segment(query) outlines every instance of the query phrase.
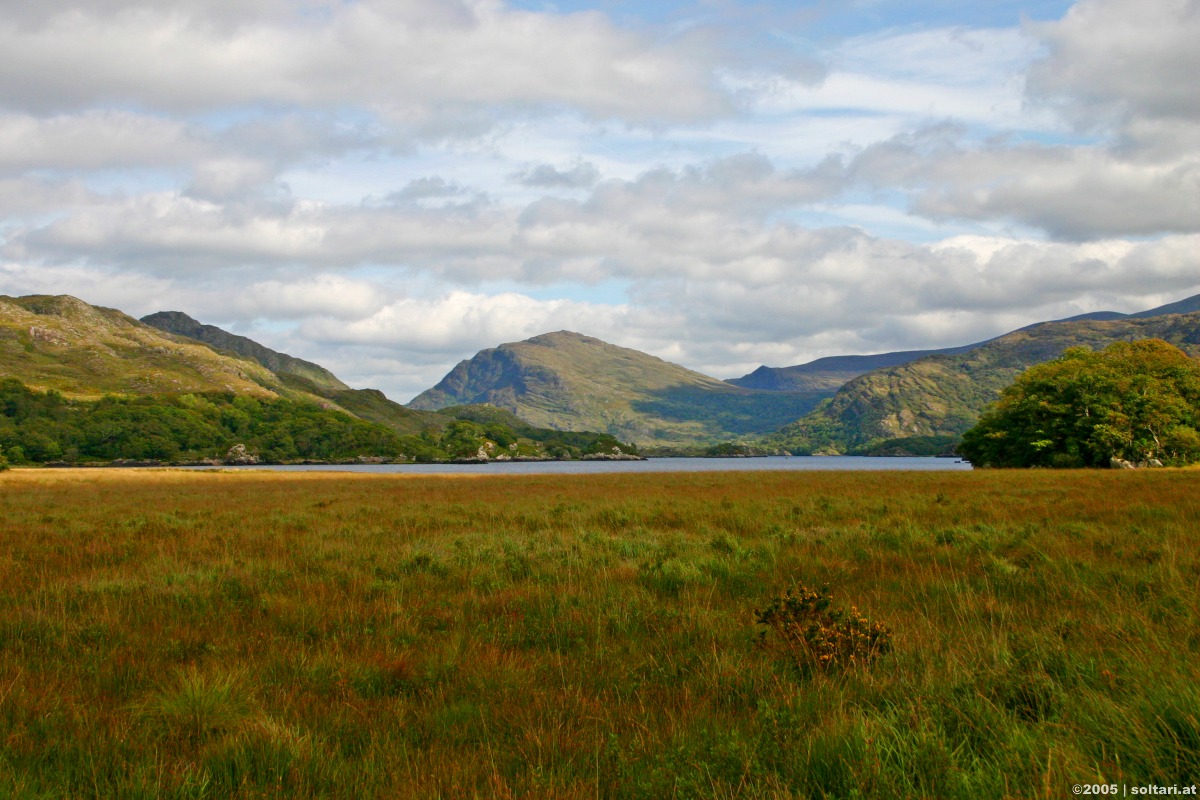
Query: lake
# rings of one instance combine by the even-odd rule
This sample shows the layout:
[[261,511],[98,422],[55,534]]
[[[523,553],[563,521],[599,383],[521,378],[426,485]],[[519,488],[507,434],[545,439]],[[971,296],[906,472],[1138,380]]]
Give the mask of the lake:
[[544,474],[584,474],[745,471],[855,471],[888,470],[941,471],[968,471],[972,469],[970,464],[955,458],[832,456],[808,457],[776,457],[747,458],[654,458],[643,461],[577,461],[493,462],[485,464],[284,465],[263,465],[247,467],[219,467],[223,469],[259,469],[277,471],[340,471],[360,473],[515,475]]

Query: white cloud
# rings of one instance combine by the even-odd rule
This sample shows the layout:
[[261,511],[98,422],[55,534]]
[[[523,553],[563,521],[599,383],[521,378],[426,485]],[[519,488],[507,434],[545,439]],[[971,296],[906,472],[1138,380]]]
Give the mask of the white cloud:
[[384,288],[369,282],[337,275],[319,274],[307,279],[287,281],[272,280],[255,282],[233,298],[232,306],[245,318],[265,317],[292,320],[316,316],[328,319],[357,321],[379,312],[387,302]]
[[569,278],[591,280],[683,269],[694,274],[719,273],[728,262],[745,260],[775,234],[758,220],[775,210],[823,196],[836,189],[837,172],[781,173],[764,158],[746,154],[685,171],[653,170],[632,181],[605,181],[582,200],[544,198],[522,209],[492,204],[485,197],[429,207],[416,201],[432,197],[454,197],[460,190],[437,178],[413,182],[386,206],[341,207],[308,202],[225,204],[199,196],[154,193],[98,204],[40,226],[28,226],[13,231],[6,250],[11,257],[102,261],[119,258],[140,262],[159,261],[172,271],[180,264],[291,264],[328,267],[380,263],[474,281],[508,277],[546,283]]
[[184,123],[177,120],[119,111],[96,110],[83,113],[42,118],[27,114],[0,114],[0,170],[11,171],[38,169],[67,170],[86,170],[152,166],[182,166],[209,152],[212,147]]
[[102,198],[87,188],[83,182],[77,179],[49,179],[37,177],[18,177],[14,178],[0,178],[0,213],[9,226],[15,226],[23,218],[31,217],[40,219],[44,214],[65,212],[103,202]]
[[933,130],[921,135],[907,135],[866,148],[848,164],[854,179],[868,185],[902,188],[909,193],[912,211],[936,219],[1013,220],[1059,237],[1082,240],[1117,235],[1144,236],[1165,233],[1182,233],[1200,231],[1200,152],[1165,158],[1148,158],[1103,146],[1049,146],[1000,140],[971,145],[956,138],[954,130]]
[[509,292],[493,295],[455,291],[434,299],[401,297],[368,315],[347,324],[326,319],[314,319],[303,323],[302,331],[305,336],[324,343],[356,343],[416,351],[443,352],[459,349],[476,350],[554,330],[617,330],[625,325],[631,312],[628,308],[560,300],[542,301],[517,293]]
[[595,165],[587,162],[580,162],[567,169],[561,170],[550,164],[541,164],[513,174],[513,178],[523,185],[531,187],[576,189],[592,187],[600,178],[600,174]]
[[461,127],[473,131],[488,109],[531,110],[567,107],[591,116],[647,122],[702,119],[731,111],[730,99],[715,84],[712,62],[704,52],[617,28],[599,13],[552,15],[517,11],[496,0],[403,0],[364,0],[353,3],[328,3],[317,16],[291,12],[278,5],[255,9],[232,24],[219,24],[192,4],[124,4],[110,10],[63,4],[59,12],[14,20],[0,15],[0,50],[7,54],[0,72],[0,103],[31,110],[78,109],[97,103],[130,103],[165,111],[198,111],[265,104],[315,108],[365,107],[388,118],[397,128],[446,135]]
[[189,197],[206,200],[240,199],[270,184],[276,173],[268,164],[248,158],[226,157],[198,161],[195,165],[192,183],[186,188],[186,193]]
[[1035,67],[1030,76],[1031,89],[1038,95],[1054,99],[1084,124],[1120,121],[1141,116],[1160,119],[1200,121],[1200,49],[1195,45],[1200,35],[1200,4],[1193,0],[1079,0],[1060,21],[1029,26],[1050,49],[1050,56]]
[[[66,263],[83,259],[99,265],[117,259],[168,275],[197,263],[237,270],[250,266],[342,272],[361,266],[376,266],[406,276],[424,275],[467,285],[502,279],[547,286],[566,281],[733,281],[752,289],[798,279],[866,284],[886,278],[877,272],[923,248],[848,228],[808,228],[779,213],[836,197],[856,183],[910,187],[914,209],[929,216],[988,219],[1004,215],[1063,234],[1102,235],[1106,230],[1189,233],[1200,219],[1197,171],[1187,166],[1156,174],[1149,166],[1120,173],[1106,152],[1038,147],[962,150],[952,135],[909,138],[869,148],[848,164],[834,158],[809,170],[782,171],[761,155],[744,154],[677,171],[656,168],[630,181],[606,180],[581,198],[543,197],[523,207],[490,201],[435,176],[411,182],[383,205],[337,206],[281,198],[233,205],[191,196],[156,193],[89,206],[45,224],[14,227],[5,246],[9,258]],[[1021,177],[999,181],[1005,160]],[[1149,201],[1152,197],[1172,199],[1167,209]]]
[[776,77],[745,87],[756,92],[755,109],[761,112],[833,111],[896,115],[911,122],[951,119],[969,123],[1020,127],[1034,122],[1047,123],[1045,115],[1036,116],[1024,105],[1022,73],[1040,51],[1035,39],[1017,30],[971,30],[956,27],[916,31],[892,31],[852,38],[827,54],[831,69],[825,80],[815,84]]

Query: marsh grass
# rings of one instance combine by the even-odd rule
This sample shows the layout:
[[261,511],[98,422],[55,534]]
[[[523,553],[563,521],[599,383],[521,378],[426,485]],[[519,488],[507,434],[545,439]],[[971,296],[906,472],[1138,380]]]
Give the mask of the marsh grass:
[[[1148,473],[756,474],[476,478],[11,470],[0,477],[0,797],[505,797],[588,798],[1063,797],[1075,782],[1187,785],[1200,780],[1200,608],[1200,471]],[[861,608],[892,630],[891,651],[864,668],[805,675],[756,643],[755,610],[800,585],[830,586],[839,604]]]

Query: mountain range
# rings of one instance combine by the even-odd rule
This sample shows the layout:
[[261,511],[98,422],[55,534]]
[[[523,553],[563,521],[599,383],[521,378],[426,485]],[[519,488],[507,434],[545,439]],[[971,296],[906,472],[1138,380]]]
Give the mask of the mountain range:
[[950,447],[1023,368],[1055,358],[1070,346],[1102,347],[1117,339],[1162,338],[1196,355],[1200,332],[1200,295],[1135,314],[1102,311],[1031,325],[993,339],[950,348],[822,358],[806,364],[780,368],[764,366],[740,378],[720,381],[647,355],[564,330],[485,350],[457,365],[444,379],[408,404],[413,408],[437,409],[464,403],[486,403],[507,409],[519,417],[545,426],[604,431],[650,446],[683,446],[727,440],[753,443],[770,450],[797,453],[859,453],[874,452],[930,454]]
[[1161,316],[1129,315],[1114,319],[1088,319],[1044,323],[1009,333],[965,352],[922,357],[894,367],[872,371],[848,381],[828,402],[766,439],[767,446],[795,453],[856,453],[890,448],[890,452],[903,452],[905,439],[936,439],[935,446],[942,449],[974,425],[980,414],[1023,369],[1056,358],[1069,347],[1084,346],[1098,350],[1117,340],[1164,339],[1194,357],[1200,356],[1200,313]]
[[592,431],[663,451],[679,451],[731,441],[789,453],[924,453],[949,447],[1020,371],[1078,345],[1098,348],[1118,339],[1162,338],[1194,356],[1200,355],[1200,295],[1134,314],[1099,312],[1029,326],[986,341],[944,349],[830,357],[785,368],[762,367],[741,378],[723,381],[640,352],[565,330],[483,350],[458,364],[437,384],[404,406],[371,389],[353,389],[320,365],[279,352],[176,311],[157,312],[138,321],[114,309],[96,307],[69,296],[0,297],[0,377],[13,378],[34,389],[52,389],[69,398],[91,400],[106,395],[172,395],[212,392],[306,402],[385,426],[404,436],[441,431],[457,419],[527,430]]
[[354,390],[320,366],[266,348],[250,340],[201,324],[180,312],[162,312],[138,321],[117,310],[95,306],[70,296],[0,297],[0,377],[13,378],[34,389],[56,391],[69,398],[88,400],[108,395],[157,395],[220,392],[264,398],[281,398],[311,403],[385,425],[400,433],[410,434],[446,426],[447,417],[411,410],[386,398],[379,390]]

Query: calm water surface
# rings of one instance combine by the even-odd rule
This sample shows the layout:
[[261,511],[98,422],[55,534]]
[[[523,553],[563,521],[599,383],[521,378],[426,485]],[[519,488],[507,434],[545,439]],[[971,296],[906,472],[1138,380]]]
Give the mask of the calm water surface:
[[968,471],[972,469],[970,464],[954,458],[830,456],[824,457],[698,458],[654,458],[644,461],[577,461],[505,462],[482,464],[398,464],[376,465],[285,465],[242,467],[233,469],[260,469],[289,472],[318,471],[338,471],[362,473],[425,474],[468,474],[491,475],[643,473],[682,472],[757,471],[915,470],[920,471]]

